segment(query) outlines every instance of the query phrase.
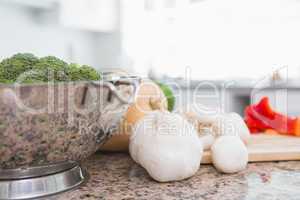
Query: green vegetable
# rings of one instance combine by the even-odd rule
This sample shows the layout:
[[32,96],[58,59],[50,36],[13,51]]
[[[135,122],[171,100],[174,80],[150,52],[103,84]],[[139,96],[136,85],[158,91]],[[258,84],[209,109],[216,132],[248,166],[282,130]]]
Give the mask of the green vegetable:
[[49,56],[41,58],[40,58],[38,63],[33,67],[34,69],[39,71],[39,72],[44,74],[44,80],[45,82],[50,81],[69,81],[69,78],[67,73],[68,71],[68,64],[62,60],[53,56]]
[[100,80],[101,78],[100,74],[93,68],[89,66],[85,65],[81,66],[77,64],[72,63],[69,67],[69,76],[72,81],[76,81],[81,80],[81,81],[94,80]]
[[52,81],[56,82],[69,81],[77,81],[100,80],[101,78],[100,74],[93,68],[89,66],[85,65],[82,66],[78,64],[70,64],[58,58],[53,56],[49,56],[41,58],[40,59],[29,53],[21,53],[13,55],[12,57],[3,60],[0,64],[0,83],[6,83],[8,84],[17,82],[22,83],[36,83]]
[[170,112],[173,111],[175,104],[175,98],[173,92],[170,87],[165,84],[157,82],[156,82],[159,86],[163,92],[165,96],[167,99],[168,105],[168,109]]
[[11,83],[15,82],[18,77],[23,73],[29,70],[31,70],[34,65],[38,62],[38,58],[33,55],[34,54],[26,53],[18,53],[9,58],[3,60],[0,64],[0,82],[7,83]]
[[42,71],[36,70],[33,70],[26,72],[21,75],[18,80],[20,84],[21,83],[40,83],[45,82],[45,72],[43,69]]

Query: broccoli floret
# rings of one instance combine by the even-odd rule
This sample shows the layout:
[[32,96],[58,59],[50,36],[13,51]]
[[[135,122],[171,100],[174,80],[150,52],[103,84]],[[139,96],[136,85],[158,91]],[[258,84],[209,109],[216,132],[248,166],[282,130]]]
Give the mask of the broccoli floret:
[[15,82],[13,80],[9,80],[1,77],[0,79],[0,83],[11,84]]
[[9,58],[3,60],[0,64],[0,81],[6,83],[10,83],[15,82],[18,77],[25,72],[32,69],[33,66],[38,62],[38,58],[33,55],[34,54],[26,53],[18,53]]
[[71,81],[81,81],[96,80],[100,80],[101,78],[100,74],[93,68],[89,66],[85,65],[81,66],[73,63],[69,65],[69,76]]
[[21,75],[17,81],[19,83],[40,83],[45,82],[45,78],[46,72],[43,70],[33,70],[26,72]]
[[45,82],[50,81],[67,81],[69,80],[67,72],[68,70],[68,64],[62,60],[53,56],[48,56],[46,57],[40,58],[39,60],[33,68],[33,69],[46,72],[45,73],[44,76],[44,80]]

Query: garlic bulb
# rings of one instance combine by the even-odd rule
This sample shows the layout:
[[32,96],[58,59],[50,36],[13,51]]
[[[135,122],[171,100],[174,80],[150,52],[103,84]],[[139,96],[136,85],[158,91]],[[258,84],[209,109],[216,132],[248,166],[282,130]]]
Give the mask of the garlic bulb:
[[130,138],[129,150],[130,154],[134,161],[144,167],[152,178],[160,182],[165,182],[185,179],[192,176],[196,173],[200,166],[203,150],[202,144],[198,137],[197,133],[193,126],[185,119],[179,115],[160,111],[154,111],[146,116],[137,123],[133,130],[133,133]]

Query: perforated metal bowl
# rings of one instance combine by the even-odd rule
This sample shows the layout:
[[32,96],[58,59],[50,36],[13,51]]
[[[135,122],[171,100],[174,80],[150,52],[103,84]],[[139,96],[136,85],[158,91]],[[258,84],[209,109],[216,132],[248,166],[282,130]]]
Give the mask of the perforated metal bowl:
[[[82,161],[95,152],[109,137],[112,130],[118,127],[124,115],[134,98],[138,82],[138,79],[121,79],[112,83],[108,81],[71,83],[55,83],[32,85],[0,85],[0,199],[11,198],[23,198],[24,194],[17,194],[9,188],[19,180],[27,178],[33,180],[38,177],[50,175],[73,169]],[[29,189],[33,195],[24,195],[30,198],[43,195],[47,195],[49,188],[45,187],[36,192],[34,188]],[[60,188],[58,192],[70,188],[70,186]],[[73,185],[74,187],[80,180],[76,180]],[[25,194],[31,193],[27,189]],[[20,180],[17,187],[20,187]]]

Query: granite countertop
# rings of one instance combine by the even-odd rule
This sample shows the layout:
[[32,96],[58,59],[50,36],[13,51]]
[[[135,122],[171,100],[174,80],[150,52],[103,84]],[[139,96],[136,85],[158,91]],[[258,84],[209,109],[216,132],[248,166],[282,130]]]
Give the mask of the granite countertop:
[[293,161],[287,162],[274,162],[249,164],[247,170],[236,174],[227,175],[218,173],[211,165],[202,165],[195,176],[189,179],[177,182],[167,183],[159,183],[152,180],[144,169],[137,165],[127,154],[119,153],[97,153],[84,163],[90,175],[90,177],[85,184],[74,190],[51,197],[51,199],[65,200],[90,199],[110,199],[115,200],[124,199],[149,199],[153,200],[170,199],[229,200],[300,200],[300,162]]

